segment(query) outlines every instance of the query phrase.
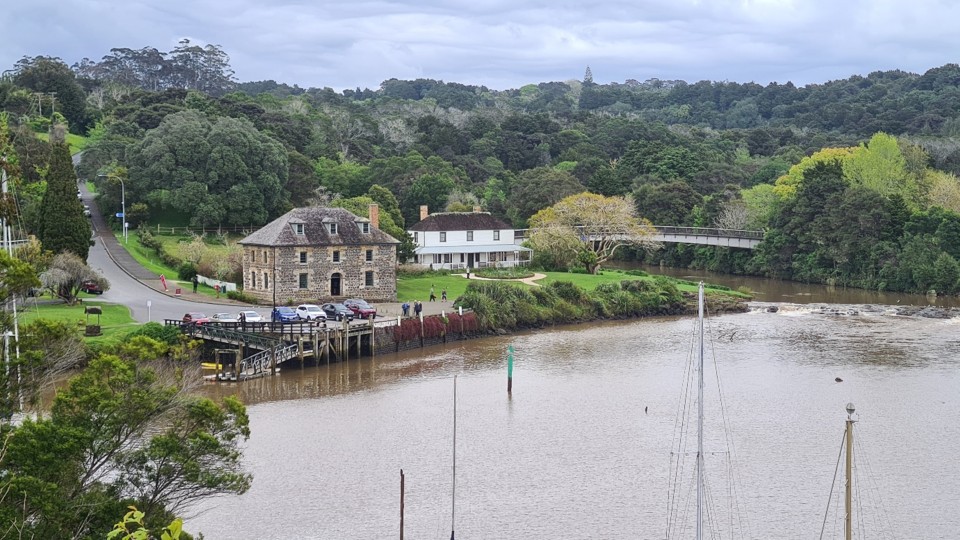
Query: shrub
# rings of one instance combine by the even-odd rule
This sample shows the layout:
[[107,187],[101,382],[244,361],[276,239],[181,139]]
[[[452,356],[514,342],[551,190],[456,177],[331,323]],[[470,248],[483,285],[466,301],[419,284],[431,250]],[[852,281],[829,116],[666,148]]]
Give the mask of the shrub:
[[182,280],[192,280],[197,274],[197,269],[192,263],[188,262],[184,262],[179,265],[178,271],[178,277]]
[[137,329],[127,335],[127,340],[134,337],[141,336],[145,336],[169,345],[175,345],[178,341],[180,334],[181,336],[180,328],[176,326],[168,326],[155,322],[149,322]]
[[237,290],[231,290],[226,293],[228,299],[230,299],[246,303],[253,304],[258,304],[258,299],[241,291]]

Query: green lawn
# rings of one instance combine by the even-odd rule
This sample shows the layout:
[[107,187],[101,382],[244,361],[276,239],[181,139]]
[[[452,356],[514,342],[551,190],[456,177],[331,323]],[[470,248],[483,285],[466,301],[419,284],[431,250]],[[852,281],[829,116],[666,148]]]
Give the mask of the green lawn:
[[[185,289],[193,287],[189,281],[178,280],[178,270],[165,265],[161,262],[154,251],[141,245],[138,236],[129,230],[126,245],[120,232],[115,232],[118,243],[127,250],[135,260],[152,272],[158,275],[163,274],[169,284]],[[201,284],[197,292],[214,298],[218,295],[212,287]],[[165,249],[171,250],[178,237],[155,237],[164,242]],[[178,256],[179,251],[167,251]],[[220,247],[226,250],[225,246],[210,246],[213,248]]]
[[[428,300],[431,286],[433,286],[439,300],[442,289],[446,288],[450,300],[454,299],[465,291],[469,281],[460,276],[440,274],[427,275],[412,277],[399,277],[397,283],[398,301]],[[613,270],[603,270],[600,274],[596,275],[562,272],[541,272],[547,276],[537,282],[543,285],[556,281],[568,281],[586,290],[592,290],[601,283],[619,282],[623,280],[646,280],[653,279],[653,275],[645,277],[629,275],[621,271]],[[677,283],[678,290],[695,292],[698,286],[685,283]],[[735,291],[723,291],[729,294],[737,296],[747,296]],[[522,283],[510,281],[520,286],[528,286]]]
[[[75,154],[81,151],[86,147],[88,140],[86,137],[69,133],[67,133],[66,138],[71,154]],[[40,140],[48,141],[50,136],[46,133],[35,133]]]
[[[71,306],[62,303],[46,304],[35,304],[29,301],[22,305],[19,319],[21,324],[26,324],[38,318],[73,323],[82,331],[87,323],[87,317],[84,312],[86,306],[99,306],[102,310],[100,321],[102,332],[101,336],[85,338],[89,342],[104,342],[117,340],[140,325],[131,317],[128,307],[121,305],[96,302],[85,298],[82,304]],[[97,315],[89,315],[90,324],[96,324]],[[89,295],[81,295],[89,298]]]

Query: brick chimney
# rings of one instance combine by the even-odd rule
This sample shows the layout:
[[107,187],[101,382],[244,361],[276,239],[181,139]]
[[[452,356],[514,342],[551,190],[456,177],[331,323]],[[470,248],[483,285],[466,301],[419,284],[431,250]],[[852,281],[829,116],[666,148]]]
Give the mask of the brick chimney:
[[427,205],[421,205],[420,208],[420,221],[424,220],[429,216],[428,207]]
[[378,204],[374,203],[369,205],[369,218],[371,226],[375,228],[379,228],[379,208]]
[[482,211],[482,210],[481,206],[478,205],[473,207],[473,211],[474,213],[478,213]]

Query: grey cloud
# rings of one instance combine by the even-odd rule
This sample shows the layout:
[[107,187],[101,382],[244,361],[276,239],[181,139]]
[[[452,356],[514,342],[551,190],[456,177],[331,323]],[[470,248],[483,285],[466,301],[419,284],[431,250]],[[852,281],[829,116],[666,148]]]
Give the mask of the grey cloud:
[[505,88],[541,81],[580,78],[589,63],[598,82],[648,78],[809,83],[895,68],[921,72],[954,60],[960,39],[951,26],[960,18],[960,6],[929,0],[919,0],[906,4],[889,0],[835,2],[824,0],[600,0],[593,2],[556,1],[454,0],[328,2],[245,0],[129,0],[123,3],[109,0],[14,0],[11,19],[0,21],[7,44],[0,52],[0,66],[6,70],[22,55],[54,54],[71,63],[83,57],[98,59],[114,47],[173,49],[182,36],[224,47],[240,80],[272,79],[302,86],[377,87],[384,79],[425,77]]

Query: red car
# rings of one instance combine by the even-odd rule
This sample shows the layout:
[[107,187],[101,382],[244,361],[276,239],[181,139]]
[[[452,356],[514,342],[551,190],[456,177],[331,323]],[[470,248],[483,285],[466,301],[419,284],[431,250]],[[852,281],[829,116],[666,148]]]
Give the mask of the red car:
[[372,319],[376,317],[376,309],[371,305],[362,299],[348,299],[343,301],[344,305],[354,312],[358,319]]
[[182,322],[189,324],[203,324],[211,321],[205,314],[198,312],[187,312],[183,317]]

